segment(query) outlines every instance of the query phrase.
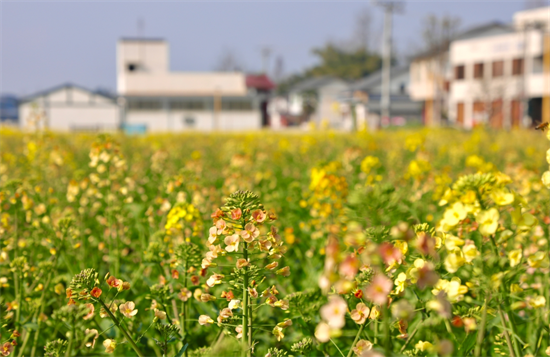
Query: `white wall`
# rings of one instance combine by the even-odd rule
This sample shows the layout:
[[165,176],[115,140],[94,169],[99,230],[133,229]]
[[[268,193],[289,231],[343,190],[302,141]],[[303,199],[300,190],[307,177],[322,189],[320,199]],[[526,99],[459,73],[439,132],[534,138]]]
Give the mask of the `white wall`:
[[150,73],[137,73],[119,74],[117,87],[119,94],[125,95],[148,96],[212,96],[217,94],[224,96],[245,96],[247,92],[244,73],[217,72],[207,73],[196,72]]
[[[150,111],[141,110],[139,111],[128,111],[126,114],[126,123],[131,124],[146,124],[148,132],[209,131],[214,130],[214,125],[215,117],[212,111],[173,110],[169,112],[164,110]],[[254,130],[261,129],[261,117],[260,112],[256,110],[250,111],[221,111],[218,115],[218,130],[224,131],[241,130]],[[186,124],[185,118],[194,118],[194,125]]]
[[19,107],[20,121],[20,127],[23,129],[33,129],[35,124],[28,122],[35,113],[43,113],[41,122],[38,127],[58,131],[87,130],[109,131],[118,129],[120,118],[119,107],[110,99],[76,87],[62,87],[54,91],[34,98],[30,101],[22,103]]

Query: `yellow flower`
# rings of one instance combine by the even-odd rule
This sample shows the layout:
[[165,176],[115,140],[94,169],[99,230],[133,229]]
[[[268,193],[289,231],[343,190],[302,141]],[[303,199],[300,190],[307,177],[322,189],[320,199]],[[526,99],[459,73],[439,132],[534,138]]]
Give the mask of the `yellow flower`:
[[547,253],[542,251],[538,251],[538,252],[533,254],[528,257],[527,261],[530,267],[535,268],[548,268],[549,264]]
[[542,179],[542,182],[546,188],[549,188],[550,190],[550,171],[545,171],[547,172],[544,172],[541,179]]
[[467,212],[463,203],[459,202],[455,202],[452,206],[445,211],[443,220],[446,225],[453,227],[455,226],[462,220],[467,217]]
[[498,227],[499,213],[497,209],[493,208],[485,211],[481,211],[477,214],[476,219],[479,225],[479,231],[483,236],[487,236],[495,233]]
[[415,348],[423,352],[431,352],[434,348],[434,347],[430,342],[424,341],[419,341],[415,346]]
[[546,300],[544,296],[540,296],[540,295],[529,300],[529,305],[534,308],[541,308],[545,306],[546,304]]
[[465,258],[466,262],[471,263],[476,257],[480,255],[480,254],[475,245],[473,244],[469,244],[465,246],[464,246],[462,250],[464,255],[464,260]]
[[444,263],[445,267],[446,270],[451,273],[455,273],[458,269],[466,263],[463,252],[460,249],[456,248],[456,249],[449,253],[445,259]]
[[513,250],[508,253],[508,257],[510,261],[510,266],[513,267],[519,264],[522,258],[522,250],[520,249],[515,249],[517,250]]
[[404,291],[404,290],[406,286],[407,275],[403,272],[399,274],[395,281],[395,285],[397,286],[395,290],[395,293],[398,294]]
[[464,296],[462,296],[468,292],[468,287],[464,285],[461,285],[461,281],[459,277],[454,277],[450,281],[442,279],[439,280],[432,290],[432,294],[436,296],[438,295],[440,291],[446,291],[449,302],[454,303],[463,300]]
[[394,246],[400,250],[403,255],[407,255],[406,254],[408,251],[408,243],[405,241],[395,241],[394,244]]
[[497,205],[502,206],[512,204],[514,201],[514,194],[506,191],[507,190],[501,189],[497,189],[492,192],[490,196]]
[[446,235],[445,242],[445,246],[447,250],[452,251],[460,246],[464,245],[465,241],[455,236],[448,234],[450,235]]
[[523,292],[523,289],[517,284],[511,284],[510,289],[511,292],[514,293],[518,293]]

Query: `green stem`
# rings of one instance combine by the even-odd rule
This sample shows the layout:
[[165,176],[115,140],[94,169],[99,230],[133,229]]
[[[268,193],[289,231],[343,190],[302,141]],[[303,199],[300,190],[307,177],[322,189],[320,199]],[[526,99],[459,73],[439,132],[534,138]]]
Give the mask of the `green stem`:
[[506,322],[504,314],[499,305],[498,309],[498,313],[503,327],[503,332],[510,352],[510,356],[512,357],[516,357],[515,351],[514,351],[510,337],[506,327]]
[[486,295],[483,307],[482,317],[481,324],[479,328],[476,345],[475,347],[474,354],[475,357],[479,357],[481,354],[481,346],[483,342],[484,338],[485,330],[487,319],[487,309],[488,299]]
[[75,328],[75,323],[74,316],[73,314],[72,327],[71,334],[70,334],[68,347],[65,354],[65,357],[69,357],[70,356],[72,351],[72,347],[74,342]]
[[363,330],[366,324],[366,322],[362,324],[361,323],[360,328],[352,344],[348,353],[347,357],[351,357],[353,353],[353,349],[358,341]]
[[[249,285],[248,267],[244,267],[245,270],[243,284],[243,314],[242,327],[243,331],[242,338],[242,357],[246,357],[249,356],[249,346],[248,342],[249,336],[249,317],[248,294],[248,283]],[[248,244],[245,242],[243,245],[243,255],[244,259],[248,259]]]
[[136,344],[136,343],[129,334],[122,326],[120,322],[114,315],[106,305],[103,300],[99,299],[97,300],[100,302],[104,309],[108,313],[115,324],[124,335],[136,353],[139,357],[144,357],[144,356],[140,351]]
[[31,332],[29,331],[25,331],[25,337],[23,343],[20,348],[19,350],[18,357],[21,357],[30,337]]
[[390,317],[390,313],[386,303],[384,304],[383,305],[383,318],[384,340],[384,347],[386,355],[387,356],[391,356],[392,345],[390,329],[390,324],[391,322]]
[[38,344],[38,339],[42,322],[40,318],[40,317],[43,313],[45,305],[44,302],[45,294],[49,287],[49,286],[51,279],[51,274],[52,276],[51,272],[48,276],[46,283],[42,291],[42,293],[39,301],[40,307],[39,311],[38,312],[38,318],[37,329],[35,333],[34,340],[31,351],[31,357],[34,357],[36,352],[36,348]]

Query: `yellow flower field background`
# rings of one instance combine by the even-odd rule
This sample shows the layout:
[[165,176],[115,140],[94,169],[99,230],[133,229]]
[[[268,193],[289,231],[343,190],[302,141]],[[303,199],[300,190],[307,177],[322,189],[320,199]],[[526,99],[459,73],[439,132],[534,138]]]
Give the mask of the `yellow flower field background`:
[[298,133],[189,134],[136,136],[84,134],[26,133],[6,130],[0,131],[0,344],[2,356],[86,356],[111,354],[119,356],[530,356],[550,355],[550,258],[549,233],[550,141],[541,131],[494,132],[481,129],[465,132],[449,129],[423,129],[347,134],[325,131]]

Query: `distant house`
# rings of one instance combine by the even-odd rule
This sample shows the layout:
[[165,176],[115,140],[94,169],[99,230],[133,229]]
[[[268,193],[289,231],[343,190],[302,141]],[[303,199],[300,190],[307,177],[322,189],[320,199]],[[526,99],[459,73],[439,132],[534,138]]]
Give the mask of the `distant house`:
[[15,125],[18,121],[18,98],[14,96],[6,95],[2,95],[4,96],[0,96],[0,123],[4,124],[8,124]]
[[267,97],[273,85],[266,76],[247,76],[240,72],[174,72],[169,70],[169,51],[167,42],[161,39],[131,39],[119,40],[117,50],[117,87],[118,95],[124,98],[124,127],[129,128],[137,126],[144,127],[149,131],[222,130],[243,130],[258,129],[269,124],[267,112]]
[[22,129],[47,128],[51,130],[68,131],[110,131],[118,129],[121,121],[121,113],[114,97],[71,84],[64,84],[21,99],[19,106],[19,124]]
[[550,41],[550,6],[517,12],[514,16],[514,24],[496,31],[487,32],[476,35],[462,36],[453,41],[450,47],[449,61],[453,71],[449,102],[449,116],[452,123],[460,127],[470,128],[482,124],[495,128],[515,128],[528,126],[542,121],[542,101],[550,89],[550,73],[544,73],[543,64],[545,41]]
[[323,122],[335,128],[341,128],[345,116],[340,107],[340,94],[348,88],[348,83],[341,79],[329,76],[318,77],[310,78],[300,82],[291,88],[288,95],[289,99],[288,109],[291,116],[303,117],[303,121],[311,121],[317,124]]
[[[356,104],[356,117],[359,124],[366,122],[369,127],[376,126],[380,119],[381,114],[382,82],[382,71],[380,70],[350,85],[346,97],[348,102],[351,97]],[[408,66],[392,67],[389,86],[390,88],[390,118],[385,119],[384,125],[390,124],[390,120],[400,124],[407,120],[420,120],[422,115],[422,107],[420,103],[412,101],[409,95],[409,90],[410,78]]]

